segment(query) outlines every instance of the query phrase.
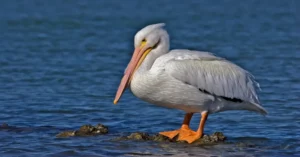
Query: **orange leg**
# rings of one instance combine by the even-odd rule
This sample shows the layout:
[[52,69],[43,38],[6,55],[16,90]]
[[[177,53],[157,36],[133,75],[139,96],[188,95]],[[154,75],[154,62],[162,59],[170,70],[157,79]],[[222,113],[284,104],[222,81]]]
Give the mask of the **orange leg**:
[[161,135],[169,137],[171,139],[172,139],[179,134],[180,137],[181,134],[185,134],[185,132],[189,132],[192,131],[189,127],[190,121],[193,115],[193,113],[186,113],[186,114],[183,121],[181,128],[177,130],[171,131],[162,132],[158,133],[161,134]]
[[201,119],[198,130],[195,133],[194,131],[186,132],[186,134],[181,134],[178,139],[179,140],[187,141],[188,143],[192,143],[198,139],[202,137],[204,130],[205,123],[207,119],[208,115],[208,113],[206,111],[201,113],[202,118]]

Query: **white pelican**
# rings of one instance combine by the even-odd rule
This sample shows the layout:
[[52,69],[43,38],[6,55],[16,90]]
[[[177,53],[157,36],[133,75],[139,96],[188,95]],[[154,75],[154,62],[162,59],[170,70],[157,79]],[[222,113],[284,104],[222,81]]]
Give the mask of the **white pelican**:
[[[258,86],[253,77],[250,73],[238,66],[223,58],[217,57],[210,53],[206,52],[195,51],[179,49],[169,51],[169,34],[162,28],[164,24],[160,23],[146,26],[136,33],[134,40],[135,49],[131,60],[126,69],[115,97],[114,104],[117,103],[126,87],[129,86],[133,94],[137,97],[143,100],[163,107],[180,109],[186,112],[181,128],[173,131],[160,132],[160,134],[172,139],[178,135],[177,140],[183,140],[191,143],[202,137],[205,123],[209,113],[210,114],[228,110],[247,110],[257,112],[264,115],[267,114],[266,110],[260,105],[256,90]],[[194,131],[189,128],[189,122],[194,113],[201,113],[201,120],[197,131]]]

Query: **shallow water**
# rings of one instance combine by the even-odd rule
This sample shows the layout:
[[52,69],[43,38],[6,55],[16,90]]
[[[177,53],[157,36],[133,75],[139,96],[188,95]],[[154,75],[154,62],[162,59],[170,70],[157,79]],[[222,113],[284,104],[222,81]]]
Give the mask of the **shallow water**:
[[[11,0],[2,2],[0,9],[0,111],[0,121],[19,128],[0,130],[0,156],[114,156],[151,155],[186,156],[190,155],[217,156],[300,156],[300,110],[299,104],[300,98],[300,34],[299,1],[242,1],[196,1],[184,2],[179,0],[167,1],[96,1],[40,1],[36,0],[28,1]],[[164,21],[171,37],[171,48],[185,48],[209,51],[226,58],[240,65],[254,74],[262,89],[259,94],[264,107],[268,110],[269,114],[265,117],[247,111],[233,111],[210,115],[204,132],[211,133],[221,130],[232,144],[221,144],[212,146],[196,147],[184,144],[174,144],[128,141],[120,142],[110,141],[110,139],[130,132],[141,131],[151,133],[178,128],[181,123],[184,113],[180,111],[161,108],[138,100],[128,90],[117,106],[112,103],[119,81],[132,53],[134,33],[145,25]],[[101,123],[109,126],[110,133],[104,136],[61,139],[55,138],[56,134],[63,130],[76,129],[84,124],[96,124]],[[198,124],[199,114],[192,119],[192,127],[196,128]]]

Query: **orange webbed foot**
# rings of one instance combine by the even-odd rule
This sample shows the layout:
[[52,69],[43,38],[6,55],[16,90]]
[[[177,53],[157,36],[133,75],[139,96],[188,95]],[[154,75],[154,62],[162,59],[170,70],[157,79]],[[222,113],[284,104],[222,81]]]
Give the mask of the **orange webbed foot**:
[[160,134],[168,137],[171,139],[172,139],[176,136],[179,135],[177,139],[179,141],[185,141],[189,143],[192,143],[198,139],[199,139],[202,137],[205,123],[208,116],[208,112],[207,111],[203,111],[202,113],[201,111],[201,118],[199,126],[197,131],[196,132],[190,129],[189,126],[190,120],[193,114],[194,113],[187,113],[185,116],[182,127],[180,129],[173,131],[164,132],[160,132]]
[[196,132],[192,131],[190,132],[185,133],[187,134],[180,134],[179,138],[176,140],[181,141],[185,141],[189,143],[190,144],[197,140],[201,138],[203,134],[201,133]]
[[184,141],[185,137],[191,136],[196,134],[196,132],[190,129],[182,129],[177,139],[177,141]]
[[172,139],[180,133],[180,131],[178,130],[173,130],[175,131],[171,131],[159,132],[159,134],[170,138],[171,139]]
[[197,133],[195,132],[188,127],[187,125],[183,125],[180,129],[172,131],[161,132],[158,134],[164,135],[162,136],[170,137],[168,138],[173,139],[175,136],[179,135],[178,138],[178,140],[182,138],[183,137],[191,135]]

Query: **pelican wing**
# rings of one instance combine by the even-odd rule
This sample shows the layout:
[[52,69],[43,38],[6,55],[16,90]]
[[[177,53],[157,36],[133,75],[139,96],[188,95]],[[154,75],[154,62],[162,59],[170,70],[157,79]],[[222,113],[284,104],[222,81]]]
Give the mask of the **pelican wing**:
[[160,58],[156,64],[164,67],[165,72],[178,80],[196,87],[203,91],[210,93],[214,95],[223,97],[241,99],[241,100],[253,103],[259,103],[259,101],[256,93],[256,89],[259,85],[255,81],[253,77],[250,73],[236,65],[222,58],[217,57],[209,53],[205,52],[194,51],[184,50],[174,50]]

